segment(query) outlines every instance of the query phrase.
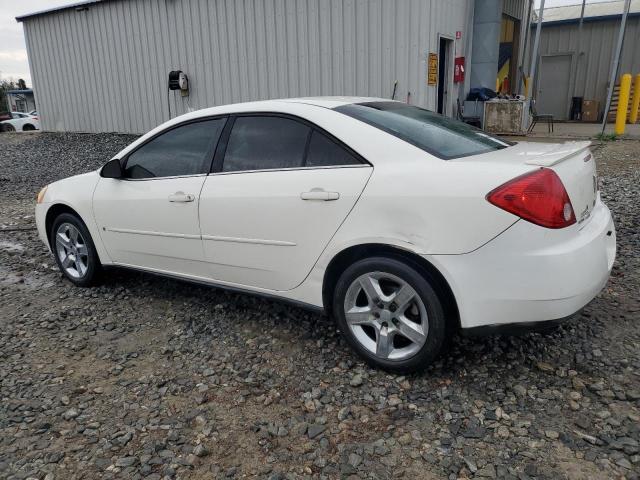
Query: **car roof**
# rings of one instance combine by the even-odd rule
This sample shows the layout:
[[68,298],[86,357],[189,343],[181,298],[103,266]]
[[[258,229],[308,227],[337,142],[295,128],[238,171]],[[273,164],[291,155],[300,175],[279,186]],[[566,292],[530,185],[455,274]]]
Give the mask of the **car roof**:
[[172,118],[143,135],[137,140],[123,149],[118,155],[125,155],[139,144],[162,131],[182,123],[214,116],[258,112],[281,113],[290,113],[299,114],[306,109],[302,106],[308,106],[312,109],[325,109],[330,110],[337,107],[350,104],[381,101],[388,103],[388,99],[369,97],[341,96],[313,97],[290,98],[256,101],[222,105],[192,111]]
[[339,96],[328,96],[324,97],[311,97],[289,98],[246,102],[216,106],[193,111],[174,118],[184,120],[215,115],[247,112],[256,111],[281,111],[286,104],[303,104],[330,109],[349,104],[382,101],[390,101],[386,99],[372,97]]
[[304,97],[285,99],[279,99],[275,101],[280,101],[296,103],[301,103],[323,107],[332,109],[343,105],[370,102],[388,101],[390,100],[374,97],[343,96],[319,96],[317,97]]

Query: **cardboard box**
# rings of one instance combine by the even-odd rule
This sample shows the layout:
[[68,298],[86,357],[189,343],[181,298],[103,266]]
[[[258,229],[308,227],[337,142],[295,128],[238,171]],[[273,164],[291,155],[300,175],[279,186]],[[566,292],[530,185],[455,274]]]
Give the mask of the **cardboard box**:
[[599,106],[599,102],[595,100],[583,100],[582,105],[582,121],[587,122],[597,122],[598,120]]

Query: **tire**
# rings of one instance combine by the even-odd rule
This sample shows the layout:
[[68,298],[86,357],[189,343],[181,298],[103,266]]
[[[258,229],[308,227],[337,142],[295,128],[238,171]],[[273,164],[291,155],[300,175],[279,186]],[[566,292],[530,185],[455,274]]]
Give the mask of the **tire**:
[[35,126],[31,124],[25,124],[23,127],[23,131],[33,131],[35,130]]
[[3,131],[6,132],[15,132],[15,128],[13,125],[9,124],[5,124],[4,126],[3,124]]
[[368,364],[393,372],[406,373],[422,370],[435,360],[444,346],[447,334],[447,324],[442,303],[427,276],[403,261],[384,257],[373,257],[355,262],[343,272],[335,286],[332,309],[336,323],[350,345]]
[[62,274],[76,286],[87,287],[94,285],[98,282],[102,268],[96,249],[88,230],[80,218],[70,213],[62,213],[55,218],[50,233],[51,249],[57,264]]

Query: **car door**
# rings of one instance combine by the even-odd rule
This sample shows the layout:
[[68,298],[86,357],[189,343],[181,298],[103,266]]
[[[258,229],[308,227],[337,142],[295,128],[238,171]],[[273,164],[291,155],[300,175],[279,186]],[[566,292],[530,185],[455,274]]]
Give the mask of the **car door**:
[[115,263],[161,271],[207,278],[209,274],[204,258],[198,217],[199,195],[207,173],[210,169],[217,143],[227,118],[212,118],[180,125],[164,131],[130,153],[123,160],[124,179],[101,178],[94,193],[93,202],[94,214],[106,249]]
[[275,290],[289,290],[300,284],[311,270],[323,250],[357,201],[372,171],[372,167],[352,151],[318,128],[302,120],[279,115],[252,114],[234,116],[228,124],[217,151],[213,173],[205,180],[200,201],[200,223],[205,255],[213,279],[239,285]]

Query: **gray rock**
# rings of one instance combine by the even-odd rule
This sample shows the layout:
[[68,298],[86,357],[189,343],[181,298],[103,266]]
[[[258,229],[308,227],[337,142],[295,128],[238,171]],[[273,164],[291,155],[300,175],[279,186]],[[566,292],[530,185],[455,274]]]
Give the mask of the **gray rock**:
[[79,416],[79,412],[76,408],[71,408],[69,409],[63,413],[62,417],[66,420],[71,420],[76,418]]
[[354,387],[358,387],[362,385],[363,384],[363,380],[362,375],[358,374],[357,374],[353,376],[350,381],[350,385]]
[[475,472],[475,477],[482,478],[496,478],[496,470],[494,466],[490,464],[482,468],[477,470],[476,474]]
[[117,467],[122,467],[120,468],[132,466],[138,463],[138,458],[136,457],[131,456],[129,457],[122,457],[117,459],[115,463],[116,468]]
[[193,452],[193,454],[197,456],[198,457],[204,457],[208,455],[209,453],[208,449],[202,444],[198,444],[195,448]]
[[314,439],[320,435],[326,430],[326,426],[314,423],[309,425],[307,430],[307,434],[310,439]]

